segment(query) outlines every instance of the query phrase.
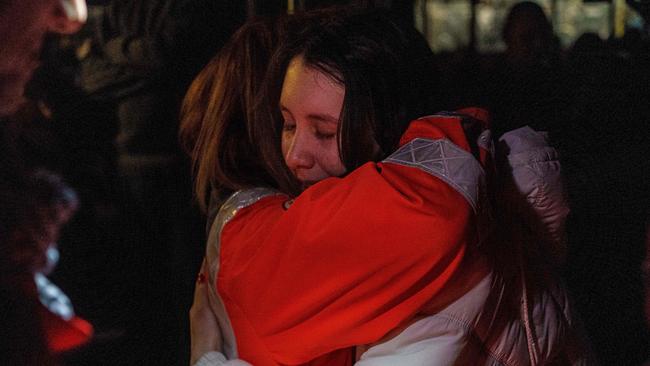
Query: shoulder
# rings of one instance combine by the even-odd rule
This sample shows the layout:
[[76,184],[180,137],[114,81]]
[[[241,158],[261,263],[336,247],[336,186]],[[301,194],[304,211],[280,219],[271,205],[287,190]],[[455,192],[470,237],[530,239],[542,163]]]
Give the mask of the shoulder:
[[261,187],[257,187],[255,188],[245,189],[237,191],[230,196],[223,204],[220,208],[215,219],[217,222],[222,220],[224,225],[234,217],[239,211],[252,205],[265,198],[275,196],[284,196],[283,194],[273,189]]
[[210,227],[209,238],[219,238],[224,227],[241,211],[256,204],[257,203],[266,198],[273,197],[277,197],[281,199],[286,199],[285,195],[273,189],[261,187],[256,187],[237,191],[232,194],[225,200],[216,213]]

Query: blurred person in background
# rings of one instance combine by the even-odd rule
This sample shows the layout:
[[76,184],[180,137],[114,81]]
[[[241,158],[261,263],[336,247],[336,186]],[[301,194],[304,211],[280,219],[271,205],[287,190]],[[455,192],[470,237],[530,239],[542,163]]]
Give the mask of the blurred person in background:
[[561,113],[568,108],[563,83],[559,43],[551,24],[541,6],[531,1],[523,1],[512,6],[506,18],[502,31],[502,38],[506,45],[506,49],[499,61],[486,71],[486,88],[481,97],[494,117],[492,129],[497,138],[506,132],[528,125],[538,131],[548,131],[561,121]]
[[57,177],[50,173],[27,168],[14,145],[13,137],[22,126],[10,123],[10,116],[25,104],[24,91],[39,63],[41,50],[46,37],[51,34],[69,34],[77,31],[86,20],[86,8],[84,0],[2,0],[0,4],[0,264],[0,304],[2,339],[0,343],[0,363],[4,365],[55,365],[55,355],[85,343],[92,333],[92,327],[73,313],[67,297],[44,277],[43,273],[49,271],[56,260],[55,242],[63,225],[77,208],[76,195]]
[[[238,0],[111,0],[100,6],[89,30],[86,51],[79,59],[77,88],[85,103],[75,108],[63,105],[61,119],[71,121],[80,127],[70,129],[79,150],[87,151],[98,146],[88,146],[102,135],[101,142],[110,142],[110,182],[116,182],[108,198],[117,201],[118,214],[99,216],[107,210],[97,210],[97,219],[88,220],[94,230],[77,230],[61,248],[69,250],[58,274],[72,288],[90,288],[78,294],[75,303],[87,310],[100,327],[119,338],[76,358],[75,364],[86,364],[109,358],[121,363],[149,363],[186,364],[185,346],[187,330],[186,313],[190,306],[192,287],[203,249],[203,232],[198,210],[192,205],[190,169],[177,141],[178,113],[181,99],[192,79],[247,17],[247,2]],[[92,169],[76,166],[81,195],[94,201],[104,185],[91,177]],[[93,249],[75,244],[87,239],[95,243]],[[80,112],[97,118],[86,118],[85,123],[78,123]]]

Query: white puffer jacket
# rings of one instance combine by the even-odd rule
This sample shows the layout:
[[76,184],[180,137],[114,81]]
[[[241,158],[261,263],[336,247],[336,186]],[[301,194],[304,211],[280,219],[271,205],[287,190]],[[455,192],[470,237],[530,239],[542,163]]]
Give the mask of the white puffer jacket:
[[561,266],[564,262],[567,251],[565,225],[569,210],[567,199],[561,172],[561,167],[557,150],[549,144],[547,133],[534,131],[531,127],[526,126],[504,134],[499,140],[499,159],[501,163],[500,179],[504,180],[507,192],[505,198],[517,214],[521,216],[530,232],[531,236],[538,239],[539,250],[550,256],[556,266]]
[[368,349],[357,362],[358,366],[416,365],[591,365],[595,364],[580,325],[576,322],[566,290],[558,279],[544,270],[554,271],[546,260],[535,264],[529,256],[549,256],[551,266],[561,266],[566,252],[565,221],[569,212],[557,151],[549,144],[547,134],[526,126],[502,135],[497,158],[501,162],[498,181],[503,184],[500,207],[505,206],[516,227],[508,227],[505,231],[516,240],[524,240],[524,248],[518,265],[511,269],[512,276],[506,279],[496,271],[487,276],[471,290],[439,313],[420,320],[407,328],[396,337]]

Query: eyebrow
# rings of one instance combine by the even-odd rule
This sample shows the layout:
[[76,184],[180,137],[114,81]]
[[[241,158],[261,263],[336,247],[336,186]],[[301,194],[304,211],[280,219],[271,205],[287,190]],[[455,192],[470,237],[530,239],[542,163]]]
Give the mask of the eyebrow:
[[[311,114],[308,114],[307,117],[309,119],[318,122],[323,122],[333,124],[337,124],[339,123],[339,119],[331,115],[323,113],[315,113]],[[286,112],[290,114],[292,114],[290,110],[286,107],[280,103],[280,107],[281,111]]]
[[330,115],[326,114],[309,114],[307,117],[308,119],[313,120],[320,122],[331,123],[338,124],[339,120],[336,118]]

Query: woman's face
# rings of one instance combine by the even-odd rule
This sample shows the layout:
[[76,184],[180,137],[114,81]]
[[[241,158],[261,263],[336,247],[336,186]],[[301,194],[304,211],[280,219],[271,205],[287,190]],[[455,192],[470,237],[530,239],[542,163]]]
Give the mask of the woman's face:
[[340,158],[338,147],[338,129],[345,91],[344,87],[324,73],[304,65],[303,59],[299,56],[291,61],[285,75],[280,100],[280,107],[284,121],[281,145],[284,158],[287,165],[295,176],[307,186],[328,177],[343,175],[346,170]]

